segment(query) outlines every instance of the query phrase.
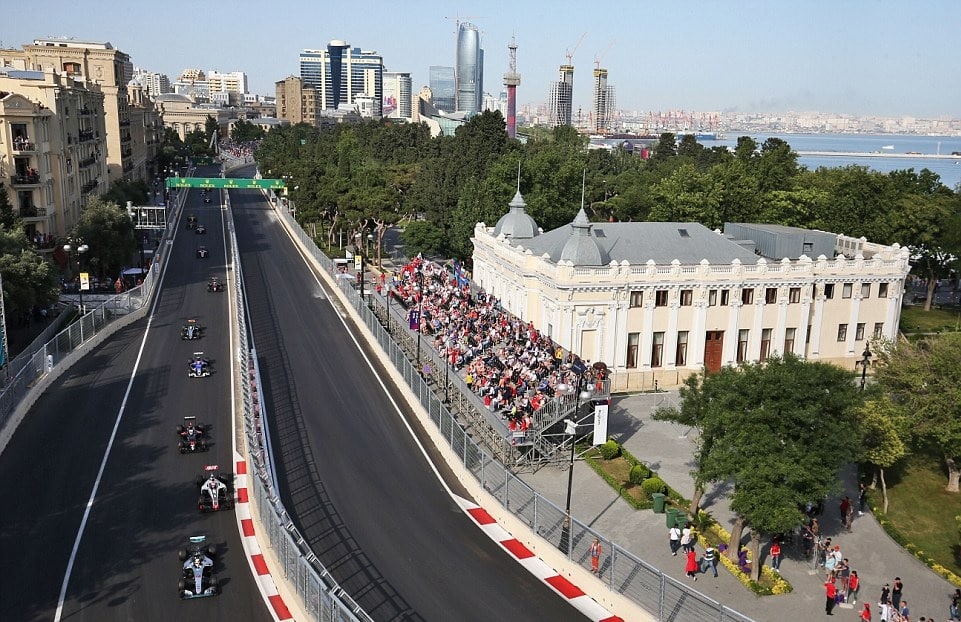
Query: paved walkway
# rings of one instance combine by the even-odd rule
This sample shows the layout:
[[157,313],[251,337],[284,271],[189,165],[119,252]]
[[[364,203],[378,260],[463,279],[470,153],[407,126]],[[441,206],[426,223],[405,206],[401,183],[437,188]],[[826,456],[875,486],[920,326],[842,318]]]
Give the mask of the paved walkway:
[[[824,615],[824,575],[814,573],[810,563],[800,560],[800,545],[786,548],[780,571],[795,589],[792,594],[758,598],[720,565],[717,580],[709,574],[701,575],[695,584],[684,575],[684,557],[671,557],[664,515],[632,508],[584,463],[575,466],[572,505],[572,514],[612,540],[673,577],[691,584],[696,590],[760,622],[789,619],[812,619]],[[955,587],[939,577],[890,539],[869,513],[855,519],[851,533],[842,532],[837,500],[833,499],[827,503],[822,520],[822,532],[838,545],[862,580],[859,602],[869,602],[877,621],[876,605],[883,584],[900,576],[905,586],[903,599],[910,603],[911,619],[915,621],[924,616],[940,621],[947,619],[949,601]],[[679,400],[676,391],[658,394],[639,394],[614,398],[609,419],[609,431],[636,457],[645,462],[682,495],[690,499],[693,493],[691,456],[696,435],[694,431],[672,423],[653,421],[650,415],[658,405]],[[567,488],[567,471],[548,467],[520,477],[562,508]],[[703,501],[704,509],[729,531],[734,521],[724,489],[717,487],[708,491]],[[836,608],[834,614],[844,619],[858,620],[859,604],[853,608],[846,606]],[[857,487],[853,473],[845,477],[845,493],[856,499]],[[607,589],[598,582],[597,590]],[[763,541],[762,556],[768,542]]]

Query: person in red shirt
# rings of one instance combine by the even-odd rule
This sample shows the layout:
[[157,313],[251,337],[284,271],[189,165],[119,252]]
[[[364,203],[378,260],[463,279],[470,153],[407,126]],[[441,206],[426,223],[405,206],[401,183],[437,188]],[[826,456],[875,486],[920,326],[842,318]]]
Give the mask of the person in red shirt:
[[829,581],[825,583],[826,607],[826,615],[833,615],[833,610],[836,603],[835,601],[837,593],[836,586],[834,582]]
[[599,561],[602,551],[602,547],[598,538],[594,538],[594,540],[590,547],[591,567],[594,574],[598,574]]
[[864,602],[864,607],[861,613],[860,618],[861,622],[872,622],[872,616],[869,604]]
[[781,561],[781,547],[778,539],[774,539],[770,547],[770,552],[772,563],[772,569],[779,572],[779,568]]

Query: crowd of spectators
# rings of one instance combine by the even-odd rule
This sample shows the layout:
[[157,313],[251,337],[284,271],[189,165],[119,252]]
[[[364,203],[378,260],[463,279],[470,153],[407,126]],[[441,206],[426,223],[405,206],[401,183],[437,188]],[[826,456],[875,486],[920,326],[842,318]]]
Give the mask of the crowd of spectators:
[[[468,280],[462,276],[456,266],[445,267],[418,257],[407,264],[393,278],[389,292],[407,311],[411,327],[431,339],[434,347],[454,371],[463,374],[466,384],[481,398],[488,409],[502,416],[511,430],[525,430],[533,424],[535,413],[552,397],[578,385],[580,369],[586,381],[593,383],[598,379],[599,372],[573,354],[565,354],[563,348],[528,322],[523,321],[504,310],[497,298],[479,290],[472,290]],[[420,321],[412,321],[419,315]]]
[[239,160],[248,161],[252,160],[254,154],[259,144],[259,141],[249,141],[237,142],[228,139],[219,141],[220,156],[222,160],[232,159]]
[[49,233],[35,232],[31,241],[36,249],[49,249],[57,247],[57,241],[54,235]]

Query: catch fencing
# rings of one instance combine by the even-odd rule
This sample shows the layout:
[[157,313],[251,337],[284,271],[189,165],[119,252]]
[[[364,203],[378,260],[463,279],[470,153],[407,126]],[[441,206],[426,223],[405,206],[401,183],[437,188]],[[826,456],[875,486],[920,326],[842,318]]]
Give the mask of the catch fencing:
[[[754,622],[750,618],[720,603],[665,574],[615,542],[572,517],[569,529],[564,529],[566,514],[563,509],[541,495],[485,450],[491,440],[480,443],[473,438],[444,401],[424,379],[410,357],[410,351],[397,342],[391,333],[390,322],[385,326],[375,308],[382,303],[379,296],[361,297],[349,280],[335,278],[336,283],[374,338],[406,383],[463,466],[502,506],[539,536],[567,554],[568,560],[590,570],[590,546],[595,537],[611,552],[603,572],[608,588],[631,599],[660,621],[711,622]],[[328,274],[337,275],[333,261],[320,250],[292,216],[293,208],[274,200],[275,210],[316,261]],[[424,356],[431,356],[432,350],[424,339]]]

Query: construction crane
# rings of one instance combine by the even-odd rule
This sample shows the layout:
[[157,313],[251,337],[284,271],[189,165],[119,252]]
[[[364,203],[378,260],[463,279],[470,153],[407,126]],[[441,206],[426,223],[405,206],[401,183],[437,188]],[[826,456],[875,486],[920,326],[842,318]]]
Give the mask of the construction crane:
[[601,61],[606,54],[614,44],[616,40],[612,40],[608,45],[599,55],[594,57],[595,69],[599,69]]
[[445,16],[444,19],[451,20],[455,20],[455,34],[458,34],[460,24],[467,21],[477,19],[486,19],[486,16],[464,16],[456,15],[454,16]]
[[580,37],[575,45],[572,49],[567,49],[565,55],[568,60],[568,65],[572,65],[573,56],[577,49],[579,47],[587,33],[586,30]]

